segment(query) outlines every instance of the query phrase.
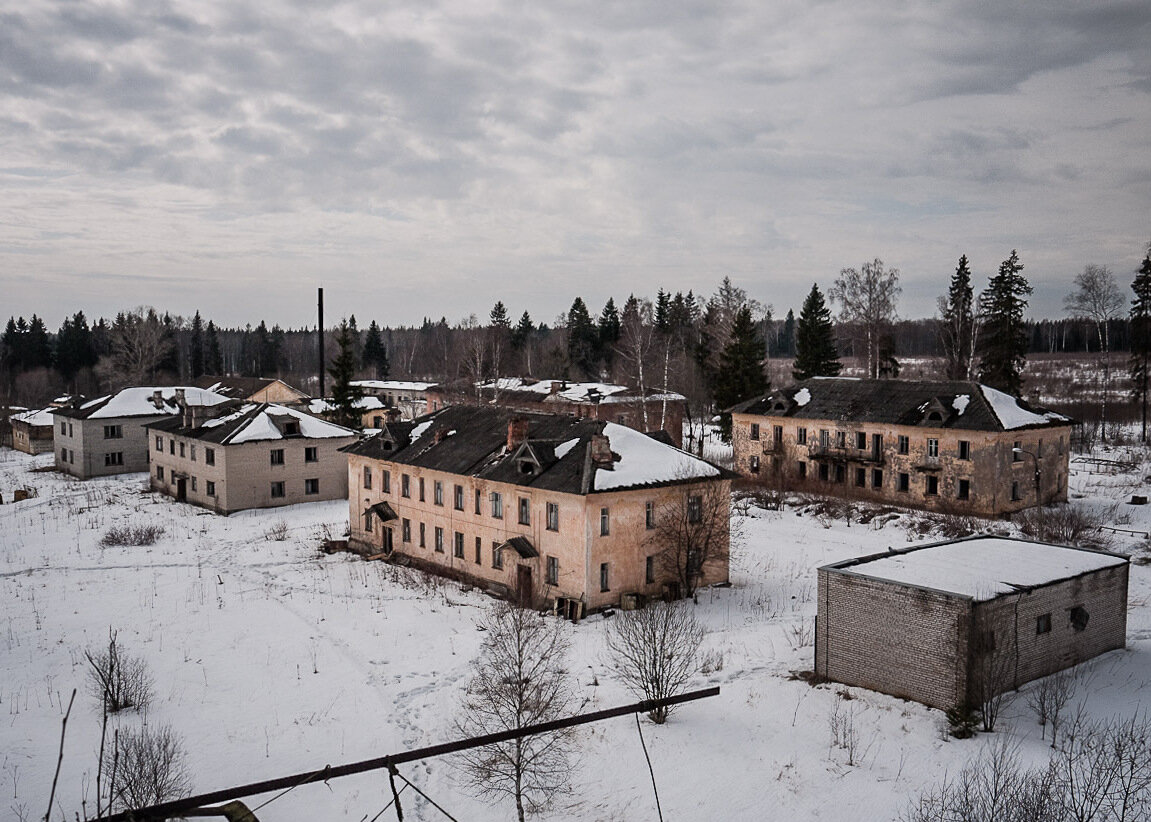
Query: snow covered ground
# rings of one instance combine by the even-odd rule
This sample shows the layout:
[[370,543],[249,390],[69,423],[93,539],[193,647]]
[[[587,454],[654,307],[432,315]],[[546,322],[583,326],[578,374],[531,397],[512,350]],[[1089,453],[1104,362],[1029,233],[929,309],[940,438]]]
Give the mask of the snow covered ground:
[[[320,539],[345,532],[346,502],[319,503],[220,517],[145,491],[144,475],[77,481],[56,473],[30,471],[53,460],[1,450],[0,491],[9,502],[15,487],[35,486],[40,496],[0,507],[0,718],[0,819],[42,819],[55,765],[61,718],[72,687],[80,688],[69,724],[54,820],[73,817],[85,796],[90,804],[100,723],[95,701],[85,690],[84,649],[100,646],[114,627],[126,652],[146,657],[156,682],[156,697],[145,721],[172,724],[184,738],[197,793],[454,739],[453,717],[482,637],[473,626],[486,597],[388,565],[317,552]],[[995,735],[960,742],[946,737],[940,712],[887,696],[835,685],[812,687],[791,673],[812,668],[817,565],[910,543],[909,515],[876,518],[869,526],[796,510],[770,512],[751,508],[737,519],[744,536],[732,556],[732,587],[701,592],[697,612],[707,626],[707,669],[695,685],[719,684],[721,696],[684,706],[665,727],[643,724],[664,813],[668,819],[892,819],[915,792],[976,755]],[[633,719],[623,718],[580,728],[573,796],[561,799],[542,819],[655,819],[652,789]],[[1094,716],[1129,715],[1151,694],[1151,568],[1132,566],[1128,648],[1093,661],[1077,696]],[[258,811],[261,820],[372,819],[391,798],[385,776],[375,773],[298,788]],[[590,711],[633,701],[609,673],[602,654],[605,619],[596,616],[568,629],[572,639],[571,674]],[[434,759],[400,770],[460,820],[502,820],[512,816],[510,807],[485,805],[459,789],[451,759]],[[1072,473],[1076,504],[1105,508],[1138,492],[1151,467],[1143,457],[1130,474]],[[1020,737],[1023,755],[1043,759],[1046,746],[1023,694],[1007,706],[1001,728]],[[104,548],[98,543],[111,525],[161,524],[166,532],[154,546]],[[1118,528],[1151,531],[1151,507],[1118,506]],[[848,715],[856,740],[851,750],[834,745],[830,719]],[[406,818],[444,818],[410,791],[404,793]],[[1112,547],[1147,557],[1147,539],[1122,532]]]

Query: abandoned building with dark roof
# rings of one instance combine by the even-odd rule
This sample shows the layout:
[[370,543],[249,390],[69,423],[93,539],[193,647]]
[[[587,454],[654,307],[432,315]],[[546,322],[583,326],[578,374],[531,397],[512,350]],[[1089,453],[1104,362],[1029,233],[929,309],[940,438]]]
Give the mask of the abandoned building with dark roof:
[[689,588],[727,581],[731,473],[647,435],[613,423],[575,417],[460,405],[444,408],[411,422],[387,422],[378,434],[347,447],[351,545],[369,554],[396,552],[420,567],[472,582],[525,604],[560,603],[569,614],[634,601],[641,596],[675,596]]
[[687,399],[677,392],[649,389],[644,391],[618,384],[514,377],[503,377],[478,383],[443,384],[433,386],[426,391],[428,410],[433,411],[451,405],[463,404],[499,406],[524,411],[565,414],[619,424],[643,432],[664,431],[676,447],[682,446],[684,420],[687,414]]
[[264,403],[242,405],[232,402],[219,413],[197,413],[195,409],[185,409],[183,414],[148,424],[150,485],[153,490],[222,514],[251,509],[346,498],[347,491],[347,461],[340,449],[356,440],[356,432],[289,407]]
[[784,487],[805,488],[819,493],[884,502],[903,506],[994,516],[1042,504],[1066,500],[1071,420],[1058,414],[1029,406],[1024,401],[978,383],[812,378],[732,408],[732,425],[735,466],[738,473]]

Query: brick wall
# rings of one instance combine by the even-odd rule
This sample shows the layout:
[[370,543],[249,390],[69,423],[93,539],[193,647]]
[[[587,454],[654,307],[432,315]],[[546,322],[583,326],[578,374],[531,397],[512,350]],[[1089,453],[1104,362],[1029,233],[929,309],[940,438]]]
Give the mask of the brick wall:
[[851,574],[820,569],[818,576],[818,616],[816,672],[821,677],[907,698],[940,708],[952,707],[963,698],[966,683],[967,639],[970,602],[961,597],[868,579]]

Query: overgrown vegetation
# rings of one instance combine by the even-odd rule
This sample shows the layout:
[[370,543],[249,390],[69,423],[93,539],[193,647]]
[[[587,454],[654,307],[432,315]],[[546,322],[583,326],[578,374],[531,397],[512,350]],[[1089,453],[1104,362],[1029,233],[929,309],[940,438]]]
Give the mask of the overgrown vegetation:
[[124,546],[135,547],[153,545],[165,532],[164,527],[156,524],[128,524],[119,526],[111,526],[101,539],[100,544],[105,547]]
[[1023,534],[1038,541],[1100,549],[1106,549],[1111,543],[1110,537],[1101,529],[1115,520],[1117,505],[1100,510],[1072,503],[1068,504],[1029,508],[1014,515],[1013,520]]

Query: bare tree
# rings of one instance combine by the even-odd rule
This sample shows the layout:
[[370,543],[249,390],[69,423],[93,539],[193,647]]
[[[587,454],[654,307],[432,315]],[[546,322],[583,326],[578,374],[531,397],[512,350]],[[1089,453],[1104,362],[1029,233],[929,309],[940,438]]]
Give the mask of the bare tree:
[[983,732],[993,732],[1007,692],[1013,687],[1017,654],[1013,643],[1008,647],[1010,639],[1007,635],[996,636],[996,632],[989,628],[985,630],[977,629],[972,670],[973,680],[971,686],[981,712]]
[[98,369],[103,377],[119,385],[144,385],[153,382],[164,365],[174,352],[172,329],[179,325],[178,320],[167,326],[152,307],[140,307],[129,312],[118,315],[111,327],[111,355],[99,364]]
[[621,321],[621,335],[615,349],[639,393],[639,402],[645,431],[651,429],[646,399],[648,383],[645,368],[653,347],[654,329],[652,322],[652,306],[649,300],[629,300],[625,305]]
[[90,693],[100,702],[102,709],[108,713],[116,713],[129,708],[145,710],[151,702],[153,694],[153,681],[145,661],[141,658],[124,654],[118,643],[118,633],[110,629],[107,649],[95,652],[85,651],[85,656],[89,664],[88,677]]
[[1073,317],[1094,323],[1104,368],[1104,378],[1101,409],[1102,439],[1106,443],[1106,414],[1108,397],[1110,390],[1110,355],[1109,324],[1122,316],[1125,307],[1124,298],[1111,271],[1107,267],[1089,264],[1074,279],[1075,291],[1064,298],[1064,309]]
[[675,582],[681,596],[692,597],[709,567],[727,563],[733,536],[730,514],[730,482],[707,481],[680,485],[673,496],[658,506],[654,514],[653,528],[649,531],[648,543],[659,548],[658,563],[663,576]]
[[901,292],[898,269],[886,269],[882,260],[877,258],[871,262],[863,264],[860,269],[850,268],[842,269],[829,294],[831,301],[840,303],[840,321],[854,325],[862,339],[865,352],[868,378],[876,378],[880,375],[881,355],[880,351],[884,336],[896,318],[896,301]]
[[191,792],[192,782],[186,763],[186,757],[180,737],[169,725],[155,727],[144,726],[138,729],[120,729],[116,736],[114,759],[118,764],[111,782],[113,801],[110,806],[125,810],[137,809],[188,796]]
[[459,335],[463,338],[464,356],[462,363],[464,374],[471,384],[471,388],[475,393],[477,402],[482,401],[482,384],[485,377],[485,369],[487,350],[487,331],[481,327],[474,313],[466,320],[462,322],[459,328]]
[[1076,691],[1077,673],[1074,668],[1065,669],[1043,679],[1032,689],[1028,703],[1035,713],[1045,736],[1047,725],[1051,726],[1051,747],[1056,748],[1059,729],[1062,723],[1066,706]]
[[[568,644],[563,621],[546,619],[536,612],[499,602],[482,618],[478,627],[486,633],[457,723],[458,731],[468,736],[516,729],[566,716],[573,699],[565,666]],[[553,797],[570,790],[571,766],[569,750],[570,730],[522,737],[460,753],[468,786],[487,799],[514,798],[519,822],[525,820],[525,811],[533,813],[546,807]]]
[[[610,657],[610,663],[627,688],[638,696],[651,700],[666,698],[680,693],[700,668],[699,649],[704,632],[687,603],[657,603],[645,609],[621,612],[609,625],[606,642]],[[671,711],[671,706],[659,706],[647,715],[657,724],[664,723]]]

